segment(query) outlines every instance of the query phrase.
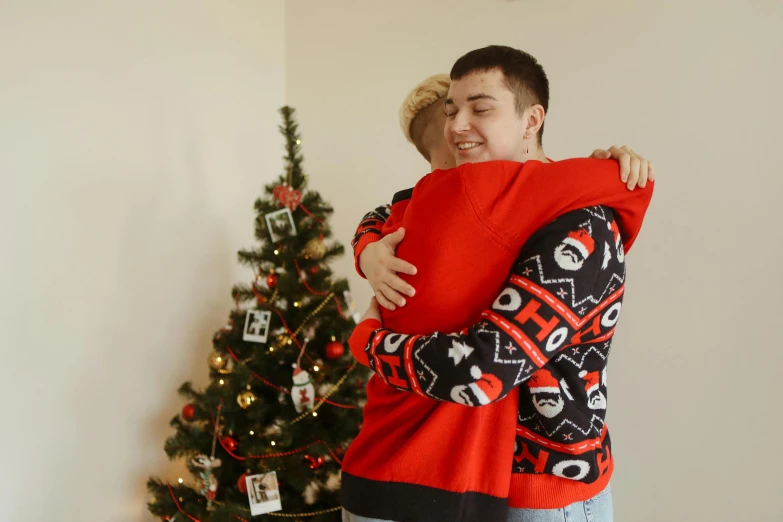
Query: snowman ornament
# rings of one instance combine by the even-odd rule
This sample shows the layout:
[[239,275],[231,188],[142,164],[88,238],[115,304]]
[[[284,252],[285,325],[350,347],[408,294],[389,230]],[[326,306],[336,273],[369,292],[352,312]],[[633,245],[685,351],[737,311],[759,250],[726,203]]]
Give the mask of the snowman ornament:
[[200,494],[205,496],[207,500],[207,510],[213,510],[213,502],[216,498],[218,483],[213,470],[220,467],[222,463],[220,459],[209,457],[204,454],[199,454],[192,460],[192,464],[199,469],[199,473],[198,490]]
[[315,397],[313,381],[311,375],[300,366],[301,359],[307,343],[305,343],[300,352],[299,357],[294,365],[293,380],[293,386],[291,392],[292,399],[297,413],[301,413],[306,410],[311,410],[314,406]]

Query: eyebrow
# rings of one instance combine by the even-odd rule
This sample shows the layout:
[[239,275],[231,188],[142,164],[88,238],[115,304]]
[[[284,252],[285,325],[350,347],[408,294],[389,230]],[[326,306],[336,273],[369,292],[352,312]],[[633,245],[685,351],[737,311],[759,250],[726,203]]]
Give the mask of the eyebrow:
[[[498,100],[494,97],[487,94],[476,94],[468,97],[466,101],[470,102],[482,99],[486,99],[496,101]],[[449,98],[445,101],[445,105],[454,105],[453,99]]]

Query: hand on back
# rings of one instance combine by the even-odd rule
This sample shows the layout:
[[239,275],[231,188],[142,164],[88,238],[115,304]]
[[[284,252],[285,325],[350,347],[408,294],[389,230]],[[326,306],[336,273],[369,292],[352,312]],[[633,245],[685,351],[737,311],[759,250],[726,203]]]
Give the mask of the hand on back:
[[396,248],[405,236],[405,230],[401,228],[393,233],[386,236],[380,240],[366,246],[360,255],[359,260],[360,269],[367,279],[380,305],[389,310],[395,310],[397,306],[405,306],[406,302],[405,296],[412,297],[415,293],[415,289],[396,274],[400,273],[412,275],[416,275],[416,268],[411,264],[396,257]]
[[641,188],[646,187],[647,183],[655,181],[655,173],[653,164],[630,149],[626,146],[612,146],[608,150],[596,149],[590,157],[597,159],[615,159],[620,165],[620,170],[621,180],[626,183],[629,190],[633,190],[637,185]]

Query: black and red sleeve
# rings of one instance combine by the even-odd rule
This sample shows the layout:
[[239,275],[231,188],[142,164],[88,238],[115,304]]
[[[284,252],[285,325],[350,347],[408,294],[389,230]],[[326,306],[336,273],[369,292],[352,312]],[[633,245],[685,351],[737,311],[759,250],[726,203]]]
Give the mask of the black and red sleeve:
[[377,208],[366,214],[362,219],[351,242],[354,254],[355,266],[358,274],[364,277],[359,265],[359,257],[364,248],[369,244],[381,239],[382,235],[381,229],[391,214],[391,205],[384,205]]
[[402,335],[380,327],[373,331],[365,347],[368,365],[390,386],[439,400],[473,406],[481,406],[499,400],[530,377],[560,351],[575,345],[601,342],[611,337],[618,318],[624,290],[624,255],[620,235],[611,210],[604,207],[590,207],[565,214],[536,233],[528,242],[519,257],[505,286],[490,307],[483,312],[481,321],[461,331],[448,334]]

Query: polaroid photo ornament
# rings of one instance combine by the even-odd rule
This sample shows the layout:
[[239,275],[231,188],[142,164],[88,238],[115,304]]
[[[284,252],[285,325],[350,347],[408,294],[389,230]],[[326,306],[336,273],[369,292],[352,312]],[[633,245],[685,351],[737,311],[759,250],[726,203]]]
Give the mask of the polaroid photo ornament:
[[252,517],[255,516],[278,511],[282,509],[281,501],[276,472],[272,471],[267,473],[249,476],[245,477],[250,507]]
[[271,321],[271,312],[267,310],[248,310],[246,317],[243,334],[243,340],[250,342],[263,343],[267,342],[270,323]]
[[297,233],[291,210],[287,208],[282,209],[265,215],[265,218],[272,242],[278,242],[286,238],[297,235]]

